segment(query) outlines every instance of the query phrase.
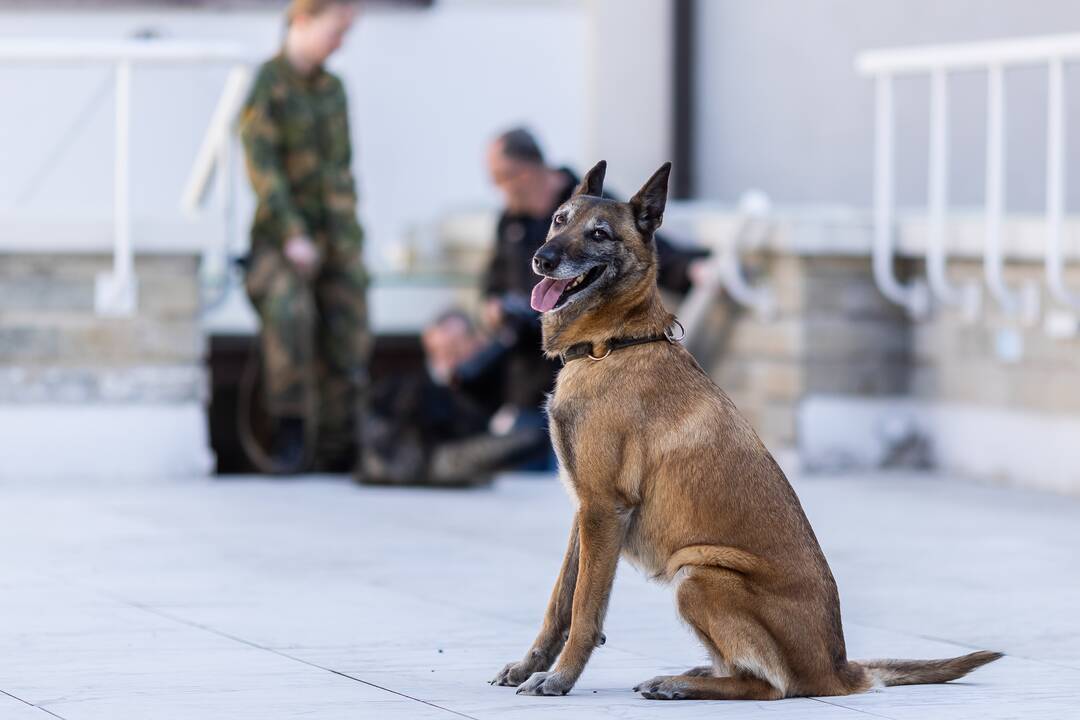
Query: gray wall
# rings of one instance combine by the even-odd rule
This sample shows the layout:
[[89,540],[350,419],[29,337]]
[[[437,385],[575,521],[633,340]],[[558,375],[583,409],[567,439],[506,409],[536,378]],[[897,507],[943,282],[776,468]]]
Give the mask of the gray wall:
[[[697,183],[702,197],[731,201],[748,187],[759,187],[783,204],[825,203],[867,206],[872,198],[873,82],[855,75],[854,55],[865,49],[1080,31],[1080,1],[1060,0],[699,0],[697,130]],[[1044,205],[1045,141],[1045,68],[1007,70],[1007,207],[1012,211],[1042,211]],[[952,172],[949,191],[956,206],[977,206],[982,203],[985,144],[985,74],[967,73],[950,78]],[[900,205],[925,205],[928,108],[928,79],[913,76],[896,81],[897,155],[897,197]],[[1080,67],[1067,70],[1069,154],[1066,173],[1072,177],[1067,201],[1072,212],[1080,208]]]

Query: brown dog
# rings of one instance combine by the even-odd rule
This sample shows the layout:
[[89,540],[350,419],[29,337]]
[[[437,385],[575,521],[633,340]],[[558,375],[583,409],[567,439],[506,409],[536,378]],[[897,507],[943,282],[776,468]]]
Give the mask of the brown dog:
[[650,576],[676,583],[679,612],[710,652],[712,665],[646,681],[634,689],[651,699],[768,699],[855,694],[873,686],[948,682],[1002,655],[984,651],[946,660],[854,662],[847,660],[836,584],[812,529],[789,482],[747,421],[669,332],[675,320],[658,297],[653,235],[662,222],[670,163],[661,167],[628,204],[601,198],[606,163],[598,163],[554,216],[547,240],[534,256],[534,269],[544,277],[533,291],[533,307],[542,312],[545,352],[566,361],[549,404],[551,431],[564,482],[578,504],[567,552],[538,637],[522,661],[507,665],[492,682],[532,695],[564,695],[574,686],[595,646],[604,642],[601,629],[620,553]]

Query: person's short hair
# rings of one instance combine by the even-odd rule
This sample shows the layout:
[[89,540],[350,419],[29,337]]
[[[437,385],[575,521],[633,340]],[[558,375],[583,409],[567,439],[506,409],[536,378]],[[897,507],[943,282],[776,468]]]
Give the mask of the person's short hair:
[[471,334],[475,333],[476,329],[475,325],[470,315],[460,308],[450,308],[439,313],[431,323],[432,327],[442,326],[453,321],[458,321],[464,324],[467,333]]
[[526,127],[516,127],[501,133],[495,140],[501,144],[501,152],[504,157],[536,165],[544,165],[544,157],[538,142],[533,134]]
[[334,5],[339,5],[350,4],[353,0],[291,0],[285,11],[286,19],[286,24],[291,24],[294,19],[300,15],[314,16],[319,14]]

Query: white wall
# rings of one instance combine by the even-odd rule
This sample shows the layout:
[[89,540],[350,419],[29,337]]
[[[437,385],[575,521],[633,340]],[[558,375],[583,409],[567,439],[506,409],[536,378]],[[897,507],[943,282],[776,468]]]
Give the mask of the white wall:
[[[1080,3],[1070,0],[699,0],[698,155],[698,188],[704,197],[733,201],[747,186],[761,187],[781,203],[841,203],[867,206],[871,200],[873,93],[871,82],[854,74],[853,59],[859,50],[880,47],[980,40],[1020,35],[1080,32]],[[1007,72],[1008,208],[1015,211],[1041,211],[1044,203],[1045,70],[1021,69]],[[951,194],[958,205],[982,204],[985,142],[985,75],[970,73],[954,78],[950,86],[953,114]],[[896,95],[898,141],[897,196],[901,205],[925,204],[927,133],[926,79],[897,80]],[[1080,68],[1067,73],[1069,117],[1080,118]],[[1072,134],[1067,167],[1080,167],[1080,135]],[[1080,209],[1080,176],[1074,173],[1069,195],[1071,209]]]
[[673,90],[671,81],[672,43],[672,3],[667,0],[589,0],[588,66],[590,82],[588,87],[590,112],[587,138],[588,164],[600,159],[608,160],[607,185],[625,196],[634,193],[663,162],[672,159],[671,135]]
[[[410,226],[431,222],[450,209],[496,203],[483,168],[483,147],[491,135],[510,124],[527,123],[537,131],[554,160],[580,165],[586,161],[585,9],[581,2],[485,2],[481,0],[441,0],[430,10],[369,10],[331,66],[345,77],[349,90],[362,198],[361,214],[369,233],[369,262],[380,265],[387,245],[400,239]],[[112,92],[107,68],[39,68],[0,66],[0,97],[6,98],[0,118],[0,212],[29,216],[108,218],[111,211],[112,147]],[[137,69],[134,82],[132,198],[137,216],[176,216],[181,189],[222,82],[224,69]],[[122,38],[147,27],[173,39],[209,39],[242,43],[257,57],[272,55],[279,42],[281,21],[278,13],[254,11],[125,11],[41,12],[0,11],[0,37]],[[76,136],[57,166],[28,198],[26,190],[61,136],[76,126]],[[93,112],[77,117],[100,87],[105,91]],[[243,218],[250,212],[250,198],[244,197]]]

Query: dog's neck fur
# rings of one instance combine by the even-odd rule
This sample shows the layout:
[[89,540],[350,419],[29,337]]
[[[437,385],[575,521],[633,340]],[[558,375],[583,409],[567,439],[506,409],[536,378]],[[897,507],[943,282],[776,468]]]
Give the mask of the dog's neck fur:
[[607,301],[567,320],[561,319],[558,314],[545,313],[542,317],[543,348],[547,356],[553,358],[558,357],[572,346],[584,343],[591,343],[594,352],[603,353],[607,342],[614,338],[636,338],[661,335],[672,323],[675,317],[664,307],[656,285],[655,269],[652,269],[639,283]]

